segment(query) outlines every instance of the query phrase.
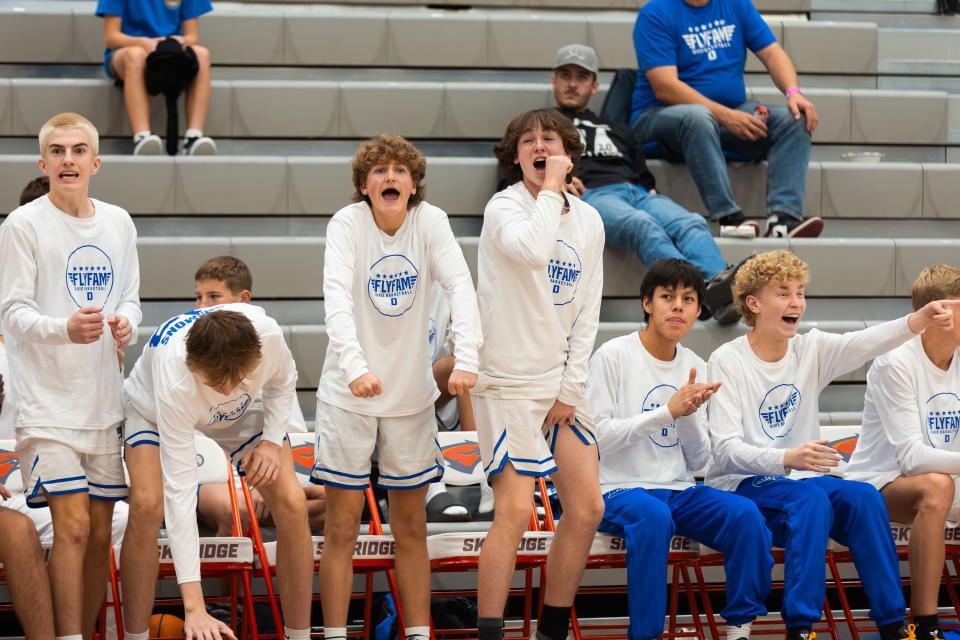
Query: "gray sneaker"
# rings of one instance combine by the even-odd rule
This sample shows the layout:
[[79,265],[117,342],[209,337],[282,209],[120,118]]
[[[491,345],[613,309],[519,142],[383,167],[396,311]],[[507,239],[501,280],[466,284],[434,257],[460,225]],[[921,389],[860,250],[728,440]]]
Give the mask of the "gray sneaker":
[[163,151],[163,146],[161,138],[155,134],[147,134],[134,141],[135,145],[133,151],[133,155],[160,155]]
[[213,139],[207,136],[194,137],[186,138],[181,149],[181,155],[215,155],[217,152],[217,146]]

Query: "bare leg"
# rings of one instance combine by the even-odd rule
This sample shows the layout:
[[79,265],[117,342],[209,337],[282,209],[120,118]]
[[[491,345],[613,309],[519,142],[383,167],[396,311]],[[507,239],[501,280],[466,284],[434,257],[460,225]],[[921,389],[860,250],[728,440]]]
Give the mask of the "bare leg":
[[124,82],[123,89],[126,108],[133,132],[145,131],[150,129],[149,118],[149,100],[145,83],[145,68],[147,51],[140,47],[132,46],[115,50],[112,56],[111,63],[116,76]]
[[324,529],[327,506],[326,494],[323,486],[315,485],[312,484],[304,489],[305,496],[307,500],[307,508],[309,525],[312,533],[321,533]]
[[557,438],[554,454],[559,470],[551,475],[563,505],[563,515],[558,525],[547,560],[547,584],[544,603],[553,606],[571,606],[582,576],[585,564],[594,535],[603,515],[604,507],[599,485],[598,459],[596,446],[585,447],[570,428],[561,428]]
[[364,503],[364,494],[362,490],[338,488],[326,484],[327,510],[325,528],[324,547],[320,563],[319,580],[324,623],[326,627],[339,628],[346,627],[351,590],[353,582],[352,557],[359,529],[360,519]]
[[891,520],[911,525],[909,552],[911,607],[911,615],[931,615],[937,613],[939,587],[943,569],[945,552],[943,536],[947,514],[952,505],[954,494],[954,481],[950,475],[931,473],[908,477],[900,477],[885,486],[881,492],[886,501]]
[[90,525],[89,514],[89,499],[87,493],[72,493],[46,496],[51,509],[54,528],[54,540],[48,567],[54,607],[54,619],[57,636],[80,635],[82,631],[83,588],[78,586],[78,576],[82,575]]
[[502,618],[515,566],[517,549],[524,532],[528,528],[532,505],[534,478],[517,474],[512,465],[507,464],[502,472],[493,477],[492,482],[497,506],[493,522],[484,542],[479,558],[478,593],[478,615],[484,618]]
[[457,397],[458,409],[461,431],[470,432],[475,432],[477,429],[469,392],[465,392]]
[[3,534],[0,538],[0,557],[3,561],[9,590],[16,614],[28,640],[52,640],[55,636],[50,584],[40,545],[33,522],[25,515],[6,508],[0,508],[0,530]]
[[[233,517],[229,494],[229,489],[226,483],[200,485],[199,489],[197,513],[199,521],[214,529],[218,537],[230,536],[232,532]],[[247,520],[246,505],[244,501],[240,500],[239,506],[242,522],[242,528],[246,528]]]
[[432,368],[434,378],[440,392],[440,395],[435,402],[435,406],[438,410],[444,406],[454,397],[449,392],[448,387],[449,379],[455,364],[455,358],[452,356],[446,356],[433,363]]
[[399,593],[404,615],[404,622],[407,627],[429,626],[430,622],[430,566],[426,542],[426,518],[424,502],[427,486],[416,489],[389,491],[391,529],[397,542],[396,561],[396,569]]
[[198,45],[192,45],[198,61],[199,69],[197,74],[186,93],[186,104],[187,128],[203,130],[208,110],[211,91],[211,58],[208,48]]
[[83,630],[85,638],[91,638],[105,594],[109,573],[109,556],[112,534],[112,521],[114,502],[95,499],[90,499],[90,530],[83,567]]
[[293,629],[309,629],[312,590],[313,562],[312,541],[307,521],[306,502],[303,490],[296,478],[289,443],[284,441],[280,461],[280,474],[272,484],[259,488],[277,524],[277,573],[285,625]]
[[120,571],[123,584],[123,609],[125,630],[135,633],[142,633],[148,630],[149,619],[153,608],[158,570],[157,537],[163,516],[163,503],[162,480],[158,447],[146,444],[136,447],[126,447],[125,458],[130,478],[129,515],[120,558]]

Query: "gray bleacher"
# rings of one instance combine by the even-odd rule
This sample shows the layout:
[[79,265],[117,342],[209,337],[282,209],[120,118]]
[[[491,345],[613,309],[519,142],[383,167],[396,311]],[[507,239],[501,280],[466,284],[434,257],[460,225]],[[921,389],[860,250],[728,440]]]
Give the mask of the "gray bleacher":
[[[490,148],[510,117],[521,110],[553,104],[547,76],[557,46],[575,41],[595,45],[602,63],[600,105],[614,68],[634,65],[631,35],[638,0],[475,0],[431,0],[429,7],[410,0],[345,0],[335,5],[307,1],[217,2],[214,13],[201,19],[201,41],[214,52],[213,92],[207,131],[218,139],[222,155],[208,158],[127,157],[129,129],[120,91],[101,75],[102,27],[89,0],[0,0],[0,196],[10,204],[36,169],[34,134],[50,114],[69,109],[89,115],[104,135],[104,164],[94,182],[93,195],[129,208],[138,226],[146,333],[167,316],[191,305],[192,277],[198,262],[215,254],[231,254],[246,260],[253,270],[255,297],[283,324],[300,372],[301,401],[309,418],[326,347],[322,294],[323,233],[329,216],[351,199],[349,158],[358,139],[386,130],[413,138],[428,154],[428,200],[448,211],[469,263],[473,268],[483,208],[498,180]],[[731,262],[770,247],[790,247],[810,263],[813,276],[806,327],[847,332],[907,312],[910,282],[925,264],[957,261],[960,239],[960,146],[960,20],[934,16],[935,0],[754,0],[800,70],[801,82],[822,116],[807,177],[807,213],[827,217],[827,231],[820,240],[719,242]],[[642,315],[637,297],[642,266],[634,256],[607,250],[600,341],[634,329]],[[859,419],[865,368],[828,387],[821,402],[823,424],[848,424]],[[696,212],[704,208],[685,166],[651,160],[659,190]],[[731,164],[734,191],[749,215],[763,216],[766,165]],[[746,330],[744,326],[720,327],[712,321],[699,324],[686,342],[702,355]],[[751,96],[773,105],[784,101],[752,56],[745,76]],[[845,163],[842,153],[860,150],[884,151],[887,161],[877,164]],[[128,351],[128,367],[137,357],[145,337]],[[162,131],[163,114],[156,108],[153,128]]]

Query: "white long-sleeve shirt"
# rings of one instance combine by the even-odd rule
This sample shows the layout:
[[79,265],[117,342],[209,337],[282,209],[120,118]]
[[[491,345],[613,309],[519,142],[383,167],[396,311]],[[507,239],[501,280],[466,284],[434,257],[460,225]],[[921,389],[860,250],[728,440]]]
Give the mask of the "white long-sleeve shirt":
[[662,361],[652,356],[643,345],[636,331],[604,343],[591,358],[587,388],[588,405],[597,427],[597,438],[600,454],[600,482],[603,493],[616,489],[637,487],[681,490],[694,485],[693,471],[703,468],[711,456],[705,407],[690,415],[674,420],[668,408],[668,402],[675,392],[688,381],[691,368],[697,369],[699,382],[707,379],[707,364],[690,350],[678,344],[673,361]]
[[709,426],[713,449],[713,461],[707,471],[707,483],[723,490],[735,490],[744,478],[755,475],[766,476],[788,475],[796,479],[821,475],[816,472],[784,469],[785,450],[819,439],[819,394],[831,381],[910,339],[913,335],[905,317],[858,331],[842,334],[825,333],[816,329],[790,339],[785,357],[776,362],[764,362],[753,352],[746,335],[720,346],[710,357],[711,378],[723,384],[711,400]]
[[2,406],[0,409],[0,438],[6,438],[13,439],[15,436],[15,425],[14,416],[16,409],[16,396],[14,390],[4,343],[0,342],[0,371],[4,384],[4,398]]
[[[165,516],[178,583],[200,581],[199,543],[196,515],[197,466],[194,433],[196,428],[217,441],[239,433],[244,425],[238,422],[261,391],[263,406],[263,440],[281,445],[291,420],[291,407],[296,395],[297,372],[292,356],[284,340],[281,327],[259,307],[240,302],[186,312],[167,320],[151,338],[124,384],[125,395],[138,413],[158,427],[164,488]],[[227,397],[203,383],[186,367],[186,338],[193,323],[203,315],[222,310],[239,312],[250,319],[261,340],[261,358],[256,368]]]
[[898,477],[929,473],[960,474],[960,361],[960,348],[954,354],[949,369],[945,371],[934,365],[926,355],[920,337],[916,338],[877,359],[868,371],[862,430],[855,450],[845,471],[845,477],[870,483],[879,489]]
[[[18,400],[17,429],[58,428],[55,433],[102,432],[122,421],[121,395],[122,377],[118,366],[115,343],[105,319],[112,314],[126,317],[134,331],[132,343],[142,316],[138,297],[139,273],[135,227],[128,213],[119,207],[91,199],[96,212],[89,218],[76,218],[56,208],[46,195],[13,211],[0,227],[0,313]],[[103,307],[104,333],[95,343],[72,344],[67,332],[67,321],[80,307]],[[69,443],[82,451],[87,436],[80,436]]]
[[[432,283],[438,281],[449,301],[456,368],[473,374],[478,371],[478,352],[482,339],[476,295],[470,273],[443,210],[424,202],[409,210],[402,225],[392,237],[377,227],[368,203],[362,202],[346,206],[335,214],[327,228],[323,288],[329,344],[316,397],[345,411],[381,417],[412,415],[429,407],[440,394],[432,374],[431,346],[424,338],[428,331]],[[383,393],[373,398],[353,397],[348,384],[367,372],[380,379]]]
[[485,208],[478,258],[478,287],[484,342],[480,357],[480,378],[475,394],[511,399],[558,399],[568,405],[584,405],[588,363],[598,329],[602,287],[603,222],[594,208],[571,195],[565,195],[571,210],[563,215],[564,199],[557,193],[542,190],[536,200],[521,181],[494,195]]

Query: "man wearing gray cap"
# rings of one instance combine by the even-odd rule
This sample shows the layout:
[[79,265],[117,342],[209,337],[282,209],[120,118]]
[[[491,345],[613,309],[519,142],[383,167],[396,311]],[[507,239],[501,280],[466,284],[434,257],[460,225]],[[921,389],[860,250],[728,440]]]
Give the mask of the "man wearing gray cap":
[[598,210],[604,223],[607,244],[622,250],[634,252],[644,264],[650,265],[658,260],[670,258],[687,260],[695,266],[708,284],[703,307],[721,323],[735,322],[740,316],[732,300],[731,286],[734,270],[728,269],[704,217],[685,209],[655,190],[655,180],[646,165],[642,149],[627,126],[607,121],[588,109],[588,101],[598,92],[598,58],[592,47],[572,43],[558,49],[551,81],[558,110],[570,119],[579,132],[585,146],[577,172],[567,189]]

